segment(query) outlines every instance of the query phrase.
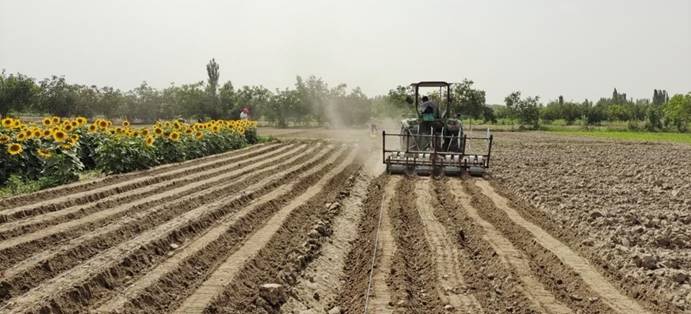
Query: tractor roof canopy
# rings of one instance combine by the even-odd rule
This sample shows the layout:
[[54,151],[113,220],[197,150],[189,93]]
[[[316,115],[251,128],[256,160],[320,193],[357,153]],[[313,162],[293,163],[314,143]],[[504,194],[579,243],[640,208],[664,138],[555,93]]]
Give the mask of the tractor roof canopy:
[[452,84],[442,81],[420,81],[422,82],[413,83],[409,84],[414,87],[448,87]]

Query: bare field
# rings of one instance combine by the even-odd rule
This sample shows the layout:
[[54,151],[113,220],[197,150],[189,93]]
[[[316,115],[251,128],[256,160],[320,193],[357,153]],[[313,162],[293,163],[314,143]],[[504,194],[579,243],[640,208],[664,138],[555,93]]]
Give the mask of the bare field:
[[0,200],[0,313],[62,312],[179,313],[677,313],[691,310],[689,279],[691,264],[689,231],[691,200],[691,148],[682,145],[627,143],[523,133],[498,133],[491,176],[483,178],[442,178],[390,176],[382,173],[378,137],[371,137],[366,130],[260,129],[260,134],[276,136],[280,141],[136,173],[109,177]]

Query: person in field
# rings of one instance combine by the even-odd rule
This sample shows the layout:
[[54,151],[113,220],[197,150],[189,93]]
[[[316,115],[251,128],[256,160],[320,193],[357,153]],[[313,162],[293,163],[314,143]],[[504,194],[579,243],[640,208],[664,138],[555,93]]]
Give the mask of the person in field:
[[241,110],[240,117],[241,120],[245,120],[249,119],[249,109],[246,107]]

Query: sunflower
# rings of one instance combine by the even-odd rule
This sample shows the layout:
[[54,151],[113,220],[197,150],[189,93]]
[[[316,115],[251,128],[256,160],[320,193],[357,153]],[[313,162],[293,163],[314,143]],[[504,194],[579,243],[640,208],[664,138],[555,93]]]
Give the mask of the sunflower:
[[91,132],[95,132],[97,129],[97,125],[95,124],[91,124],[90,126],[89,124],[88,130]]
[[2,119],[2,126],[6,128],[10,128],[13,127],[14,123],[14,121],[13,119],[8,117],[9,118],[6,118]]
[[88,120],[84,117],[78,117],[77,116],[76,121],[79,125],[82,125],[86,123],[87,121]]
[[13,128],[20,128],[21,126],[21,121],[17,119],[18,120],[13,120]]
[[44,129],[42,133],[42,136],[45,137],[50,137],[52,134],[51,130],[47,129]]
[[145,140],[146,145],[150,147],[152,147],[155,141],[154,137],[152,136],[147,136]]
[[38,148],[36,152],[39,157],[43,159],[49,159],[52,155],[52,153],[50,149],[44,148]]
[[69,138],[65,140],[65,142],[60,146],[64,149],[68,150],[72,148],[76,145],[76,141],[74,139],[70,138]]
[[212,128],[212,130],[214,133],[218,133],[220,131],[220,127],[218,125],[214,125]]
[[54,124],[58,124],[60,122],[60,118],[56,116],[53,116],[51,119],[53,123]]
[[15,137],[16,140],[22,142],[26,140],[27,138],[26,133],[22,132],[18,133],[17,133]]
[[126,128],[128,128],[130,126],[130,122],[126,120],[125,119],[122,123],[122,126]]
[[170,139],[174,141],[178,141],[180,138],[180,133],[176,132],[171,132],[169,136]]
[[1,135],[0,136],[0,144],[5,144],[7,143],[12,139],[8,136],[3,134]]
[[79,123],[76,121],[72,121],[71,123],[72,127],[76,128],[77,126],[78,128]]
[[75,142],[75,143],[79,141],[79,135],[75,134],[73,134],[70,138],[71,140]]
[[155,127],[157,128],[154,128],[154,132],[156,135],[160,135],[163,134],[163,129],[159,127]]
[[60,143],[64,142],[67,138],[67,133],[61,130],[55,130],[57,131],[53,132],[53,137],[55,141],[56,142]]
[[19,154],[23,152],[23,147],[21,144],[17,143],[10,143],[7,148],[7,152],[11,155],[15,155]]
[[149,129],[142,129],[141,131],[140,129],[140,134],[143,136],[148,136],[150,134]]
[[195,134],[195,138],[199,140],[201,140],[203,137],[203,133],[201,131],[197,131]]
[[52,123],[52,119],[48,117],[46,117],[42,119],[42,124],[46,126],[50,126]]
[[65,124],[63,127],[64,131],[69,132],[73,130],[73,126],[70,124]]
[[98,126],[102,129],[104,129],[108,127],[108,122],[104,120],[100,120],[99,122],[98,120]]
[[44,133],[40,131],[42,130],[37,129],[36,128],[33,132],[32,136],[36,138],[38,138],[42,136],[43,134]]

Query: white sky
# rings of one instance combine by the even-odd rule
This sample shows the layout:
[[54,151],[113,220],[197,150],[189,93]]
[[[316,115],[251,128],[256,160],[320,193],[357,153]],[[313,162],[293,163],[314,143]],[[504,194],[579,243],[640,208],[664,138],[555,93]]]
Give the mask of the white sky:
[[221,81],[231,80],[235,85],[262,84],[271,89],[293,86],[296,75],[318,75],[333,85],[340,82],[361,87],[369,95],[382,94],[395,86],[421,80],[459,81],[467,77],[486,90],[488,103],[500,103],[513,89],[550,100],[562,94],[568,99],[595,99],[609,95],[614,87],[636,98],[651,98],[653,89],[667,89],[671,94],[691,92],[691,1],[687,0],[496,0],[490,1],[376,0],[204,1],[64,0],[60,1],[0,0],[0,68],[41,79],[52,74],[65,75],[69,82],[130,89],[145,80],[156,87],[206,80],[205,65],[213,56],[220,63]]

